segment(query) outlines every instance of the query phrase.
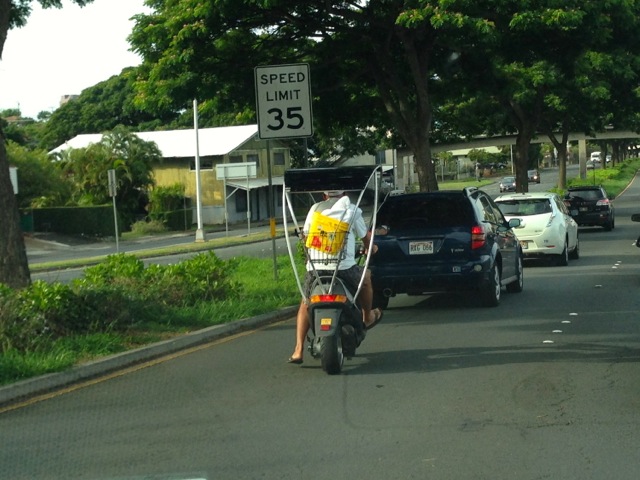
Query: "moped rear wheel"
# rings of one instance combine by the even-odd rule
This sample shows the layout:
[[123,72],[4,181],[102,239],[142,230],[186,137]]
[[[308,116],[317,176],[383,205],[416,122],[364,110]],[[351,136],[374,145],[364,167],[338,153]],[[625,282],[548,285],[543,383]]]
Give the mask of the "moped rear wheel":
[[344,360],[344,356],[342,350],[342,344],[340,334],[340,329],[336,329],[334,335],[323,337],[321,341],[321,364],[323,369],[327,374],[331,375],[340,374]]

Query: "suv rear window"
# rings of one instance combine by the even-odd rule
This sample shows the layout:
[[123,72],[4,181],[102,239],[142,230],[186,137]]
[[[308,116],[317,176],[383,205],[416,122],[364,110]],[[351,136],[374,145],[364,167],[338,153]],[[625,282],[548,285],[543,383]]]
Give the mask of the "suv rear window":
[[434,194],[417,194],[415,195],[402,195],[395,197],[389,197],[379,211],[377,223],[390,226],[391,231],[402,229],[437,228],[460,226],[472,224],[474,216],[468,200],[461,194],[450,195]]
[[579,197],[585,200],[598,200],[604,197],[600,189],[586,189],[584,190],[571,190],[568,192],[571,197]]

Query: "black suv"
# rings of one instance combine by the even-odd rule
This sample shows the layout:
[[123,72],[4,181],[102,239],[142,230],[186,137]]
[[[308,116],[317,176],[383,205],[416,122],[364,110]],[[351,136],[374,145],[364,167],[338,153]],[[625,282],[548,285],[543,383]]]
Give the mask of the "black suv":
[[600,186],[579,186],[577,187],[570,187],[565,195],[564,202],[570,211],[571,215],[580,226],[600,226],[609,231],[615,228],[615,213],[613,203],[608,197],[604,188]]
[[497,306],[500,301],[502,285],[510,292],[520,292],[523,288],[522,250],[512,229],[520,224],[520,219],[513,219],[508,223],[489,195],[473,186],[460,191],[421,192],[387,197],[378,212],[377,224],[388,227],[388,234],[374,237],[379,250],[371,258],[370,265],[374,288],[374,305],[385,309],[390,297],[399,294],[417,295],[450,292],[472,292],[480,304],[487,306]]

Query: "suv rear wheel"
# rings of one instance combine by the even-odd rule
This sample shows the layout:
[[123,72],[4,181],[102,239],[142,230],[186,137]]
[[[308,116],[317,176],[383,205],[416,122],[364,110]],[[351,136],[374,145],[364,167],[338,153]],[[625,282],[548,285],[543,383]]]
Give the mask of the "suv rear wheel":
[[500,271],[497,265],[495,263],[491,268],[488,281],[480,290],[480,298],[479,298],[481,305],[488,307],[494,307],[499,305],[501,294],[501,278]]
[[605,231],[610,231],[614,229],[615,227],[615,222],[613,218],[611,218],[608,223],[604,226]]

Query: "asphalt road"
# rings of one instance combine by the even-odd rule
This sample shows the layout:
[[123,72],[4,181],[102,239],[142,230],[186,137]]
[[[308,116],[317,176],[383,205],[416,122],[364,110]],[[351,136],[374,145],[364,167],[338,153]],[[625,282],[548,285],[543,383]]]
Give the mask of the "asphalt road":
[[640,323],[637,319],[640,278],[640,250],[634,246],[640,227],[629,220],[640,204],[640,180],[631,188],[616,200],[616,227],[611,233],[597,228],[581,228],[581,258],[562,268],[535,261],[525,263],[525,290],[519,294],[504,295],[498,308],[478,308],[462,297],[393,297],[382,323],[370,332],[358,353],[340,376],[326,376],[315,359],[307,358],[301,367],[285,363],[294,343],[293,318],[227,337],[50,395],[0,413],[0,478],[23,479],[300,479],[518,479],[635,480],[640,477]]

